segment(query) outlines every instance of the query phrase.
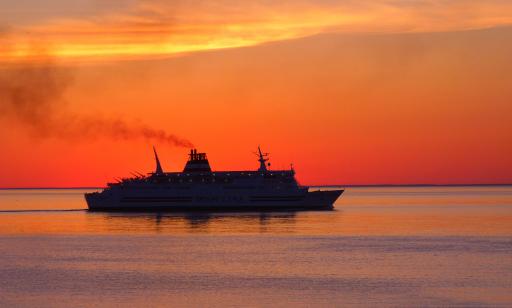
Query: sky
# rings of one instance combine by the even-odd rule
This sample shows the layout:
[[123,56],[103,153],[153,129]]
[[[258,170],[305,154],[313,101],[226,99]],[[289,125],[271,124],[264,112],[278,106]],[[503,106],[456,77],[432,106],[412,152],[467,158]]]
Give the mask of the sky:
[[21,0],[0,2],[0,187],[60,187],[101,186],[117,177],[130,176],[130,172],[150,172],[154,167],[151,145],[156,145],[165,171],[182,171],[190,147],[207,152],[213,170],[251,170],[259,167],[253,152],[259,146],[270,153],[272,168],[287,169],[293,164],[300,182],[307,185],[442,184],[512,183],[512,1],[377,0],[343,1],[207,1],[111,0],[47,1]]

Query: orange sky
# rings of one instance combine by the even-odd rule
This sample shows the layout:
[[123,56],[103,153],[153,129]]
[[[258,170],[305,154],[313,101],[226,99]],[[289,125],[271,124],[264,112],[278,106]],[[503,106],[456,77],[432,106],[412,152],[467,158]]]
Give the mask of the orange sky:
[[[175,146],[125,130],[106,133],[115,122],[137,129],[143,126],[166,130],[174,138],[188,141],[208,153],[213,169],[257,169],[257,163],[251,152],[259,144],[270,153],[274,168],[288,168],[293,161],[301,183],[309,184],[512,183],[512,26],[512,4],[508,1],[283,1],[218,2],[200,1],[175,2],[163,1],[78,1],[71,5],[68,1],[50,0],[44,6],[37,1],[0,5],[0,115],[1,160],[0,187],[69,186],[96,186],[133,171],[147,172],[153,168],[151,145],[156,144],[166,170],[182,170],[188,147]],[[14,107],[13,89],[32,89],[20,108]],[[35,124],[32,117],[44,118]]]

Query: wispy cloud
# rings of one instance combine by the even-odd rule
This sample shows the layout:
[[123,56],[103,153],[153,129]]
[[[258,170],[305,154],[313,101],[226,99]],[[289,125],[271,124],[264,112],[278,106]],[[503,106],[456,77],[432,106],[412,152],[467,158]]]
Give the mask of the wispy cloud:
[[214,2],[203,0],[179,1],[141,0],[120,11],[103,12],[98,16],[75,17],[56,17],[43,23],[23,26],[11,25],[10,35],[0,38],[4,47],[0,47],[0,61],[12,61],[19,57],[35,56],[33,43],[43,45],[57,57],[67,59],[112,59],[169,55],[206,50],[248,46],[274,41],[292,39],[327,32],[421,32],[461,30],[482,28],[512,24],[512,2],[503,0],[480,1],[464,0],[426,0],[420,1],[398,0],[370,0],[280,1],[239,1],[227,0]]

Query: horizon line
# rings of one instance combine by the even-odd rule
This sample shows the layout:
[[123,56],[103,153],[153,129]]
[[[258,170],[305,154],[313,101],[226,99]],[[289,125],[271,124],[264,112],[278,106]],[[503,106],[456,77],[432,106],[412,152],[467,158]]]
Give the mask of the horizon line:
[[[467,183],[465,184],[461,183],[449,184],[415,183],[413,184],[332,184],[310,185],[303,185],[310,187],[448,187],[477,186],[512,186],[512,183]],[[50,186],[48,187],[0,187],[0,190],[21,190],[54,189],[104,189],[104,186],[80,186],[62,187],[56,186],[54,187]]]

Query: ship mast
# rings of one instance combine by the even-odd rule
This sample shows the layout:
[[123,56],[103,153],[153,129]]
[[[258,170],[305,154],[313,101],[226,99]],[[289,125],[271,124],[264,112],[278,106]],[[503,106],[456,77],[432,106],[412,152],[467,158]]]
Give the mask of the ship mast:
[[164,173],[159,160],[155,147],[153,146],[154,153],[156,162],[156,169],[155,174],[158,175],[162,175]]
[[[259,145],[258,148],[258,155],[259,157],[258,161],[260,162],[260,166],[258,170],[258,171],[262,172],[266,172],[267,171],[267,167],[266,163],[269,159],[267,158],[269,154],[270,153],[262,153],[262,152]],[[270,166],[270,163],[269,164]]]

